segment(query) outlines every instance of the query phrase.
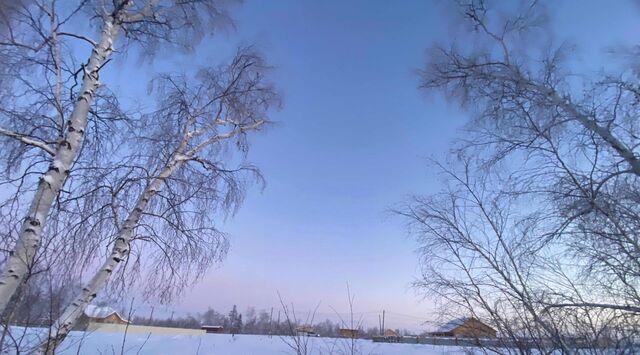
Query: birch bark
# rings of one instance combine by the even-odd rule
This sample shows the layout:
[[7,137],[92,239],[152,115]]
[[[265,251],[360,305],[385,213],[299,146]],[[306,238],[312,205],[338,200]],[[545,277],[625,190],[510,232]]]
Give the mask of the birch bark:
[[11,298],[28,274],[41,243],[42,232],[53,204],[63,186],[71,168],[82,146],[85,131],[87,126],[88,114],[94,95],[99,85],[99,72],[113,51],[113,44],[120,29],[120,18],[132,1],[127,0],[112,14],[106,17],[102,28],[100,40],[93,49],[88,62],[84,68],[84,73],[82,87],[69,120],[68,129],[65,135],[59,142],[53,155],[53,159],[48,171],[42,175],[32,202],[22,225],[14,250],[10,254],[0,274],[0,313],[4,312]]
[[54,354],[56,348],[65,338],[72,329],[87,306],[95,299],[97,295],[104,287],[111,276],[118,266],[129,254],[134,229],[138,224],[149,202],[162,188],[166,180],[187,161],[197,158],[197,154],[208,146],[220,141],[231,138],[245,131],[257,129],[265,123],[261,120],[252,124],[236,128],[227,133],[216,135],[185,151],[190,139],[204,132],[185,131],[182,140],[172,157],[157,176],[153,178],[145,188],[131,211],[120,228],[112,250],[91,280],[84,286],[80,292],[61,314],[51,327],[48,340],[41,345],[39,354]]
[[98,291],[102,289],[119,264],[128,256],[133,235],[133,230],[138,223],[148,203],[155,194],[161,189],[164,182],[171,174],[181,166],[184,161],[180,159],[180,155],[175,155],[164,168],[162,172],[149,183],[139,198],[135,206],[123,224],[110,254],[100,266],[99,270],[74,299],[64,310],[58,319],[52,325],[48,341],[41,345],[40,354],[53,355],[58,345],[64,340],[86,308],[97,295]]
[[543,85],[523,78],[520,80],[526,80],[527,84],[542,95],[547,95],[551,98],[553,103],[564,110],[569,116],[574,118],[578,123],[608,144],[618,155],[630,165],[632,171],[635,175],[640,176],[640,159],[630,147],[623,142],[609,129],[598,124],[594,117],[590,117],[579,110],[575,104],[564,99],[555,90],[550,89]]

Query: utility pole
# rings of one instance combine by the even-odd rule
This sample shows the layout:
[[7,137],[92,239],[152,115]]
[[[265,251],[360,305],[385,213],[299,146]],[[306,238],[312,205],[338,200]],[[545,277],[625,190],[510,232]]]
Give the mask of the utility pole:
[[269,323],[269,335],[272,335],[273,334],[272,327],[273,309],[273,307],[271,307]]
[[152,323],[153,318],[154,306],[151,306],[151,311],[148,323],[148,325],[151,325]]

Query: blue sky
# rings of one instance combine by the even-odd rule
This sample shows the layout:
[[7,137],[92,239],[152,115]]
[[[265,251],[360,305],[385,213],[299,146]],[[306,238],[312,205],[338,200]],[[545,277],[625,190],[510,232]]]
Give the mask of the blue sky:
[[[425,48],[432,40],[446,35],[446,25],[433,14],[434,6],[424,3],[400,8],[390,2],[277,2],[247,2],[237,14],[238,36],[259,44],[275,67],[274,78],[286,98],[283,110],[274,115],[277,125],[254,141],[250,157],[261,167],[268,184],[264,192],[253,191],[236,217],[224,227],[232,234],[232,249],[225,263],[211,272],[181,303],[188,308],[197,309],[208,305],[225,310],[235,303],[266,308],[278,305],[277,291],[300,310],[311,309],[321,300],[320,316],[332,316],[331,306],[339,312],[347,311],[346,286],[348,282],[355,297],[356,310],[377,322],[377,314],[383,309],[424,318],[429,305],[420,304],[408,286],[418,269],[414,243],[407,237],[401,221],[390,217],[386,211],[410,193],[429,190],[433,186],[426,168],[426,157],[443,154],[463,118],[441,104],[431,111],[437,119],[424,120],[430,102],[417,90],[418,82],[415,71],[423,61]],[[439,24],[425,26],[425,19]]]
[[[253,139],[250,160],[260,167],[267,181],[266,190],[252,189],[238,214],[219,226],[231,236],[231,251],[222,265],[212,270],[172,308],[184,312],[204,311],[208,306],[225,312],[235,303],[242,310],[248,306],[267,309],[278,306],[277,291],[300,311],[311,309],[320,301],[320,318],[347,310],[346,283],[355,296],[355,311],[365,313],[365,321],[377,325],[377,315],[383,308],[391,312],[387,324],[392,327],[412,327],[431,316],[432,301],[423,299],[409,287],[419,271],[415,250],[418,246],[407,234],[401,219],[391,217],[387,211],[410,194],[436,192],[440,181],[427,162],[427,158],[443,159],[468,116],[439,96],[429,96],[419,91],[416,70],[424,64],[426,47],[455,38],[464,40],[465,30],[457,26],[444,1],[340,1],[248,0],[234,11],[237,29],[201,44],[193,61],[197,65],[222,58],[238,43],[257,43],[274,67],[273,79],[284,95],[284,108],[272,116],[277,125]],[[578,45],[580,50],[574,59],[578,70],[595,70],[602,67],[605,46],[637,42],[640,33],[637,18],[640,8],[633,2],[619,1],[568,1],[551,3],[552,29],[562,38]],[[159,68],[179,69],[184,63],[184,57],[164,60],[141,70],[151,72]],[[122,68],[118,74],[128,78],[130,68]],[[145,83],[132,83],[143,89]]]

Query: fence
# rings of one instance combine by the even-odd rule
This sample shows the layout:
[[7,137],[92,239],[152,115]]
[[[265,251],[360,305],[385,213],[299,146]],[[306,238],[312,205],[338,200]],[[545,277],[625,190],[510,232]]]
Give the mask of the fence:
[[87,332],[111,332],[124,333],[125,331],[130,334],[147,334],[180,335],[194,335],[198,336],[206,334],[205,330],[199,329],[186,329],[182,328],[160,327],[151,326],[133,325],[119,324],[97,323],[90,322],[87,328]]

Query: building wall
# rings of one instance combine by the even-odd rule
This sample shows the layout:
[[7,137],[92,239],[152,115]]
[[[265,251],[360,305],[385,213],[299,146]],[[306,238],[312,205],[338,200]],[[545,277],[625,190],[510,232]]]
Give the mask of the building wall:
[[383,336],[386,337],[397,337],[400,335],[393,330],[389,329],[388,329],[384,331]]
[[357,338],[358,334],[358,330],[348,329],[340,329],[339,331],[341,336],[344,337],[353,338]]
[[127,322],[122,319],[115,314],[112,314],[102,319],[97,319],[94,321],[101,323],[120,324],[127,324]]
[[496,337],[496,331],[481,322],[474,319],[470,319],[460,326],[452,330],[453,336],[458,337],[489,337],[491,338]]

